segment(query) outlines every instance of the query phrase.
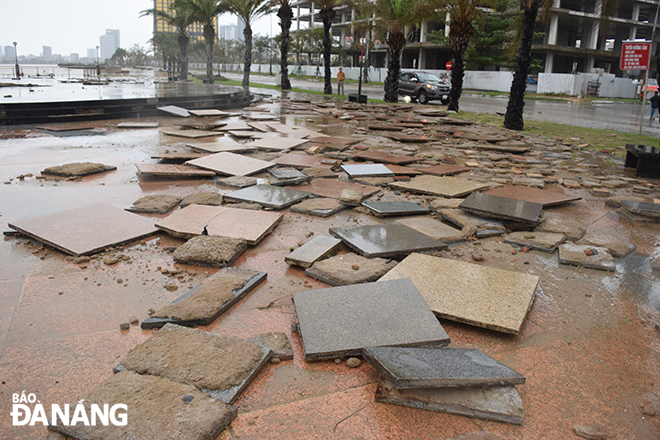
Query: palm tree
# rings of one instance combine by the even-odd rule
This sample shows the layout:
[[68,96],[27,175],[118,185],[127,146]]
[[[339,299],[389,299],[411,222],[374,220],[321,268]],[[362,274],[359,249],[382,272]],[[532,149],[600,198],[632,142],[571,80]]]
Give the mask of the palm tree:
[[187,51],[189,40],[186,30],[194,21],[189,13],[185,10],[178,9],[173,5],[172,13],[153,8],[141,11],[140,17],[150,15],[158,19],[164,20],[166,24],[175,28],[178,36],[177,41],[180,53],[179,61],[180,69],[180,80],[188,80],[188,56]]
[[281,90],[291,90],[291,84],[288,75],[288,56],[290,37],[290,29],[292,22],[293,12],[291,5],[291,0],[274,0],[273,4],[278,6],[277,15],[279,17],[281,30],[280,48],[281,80]]
[[154,49],[154,53],[159,53],[163,59],[164,65],[167,69],[168,77],[173,76],[174,68],[176,64],[178,48],[177,45],[177,35],[167,32],[155,32],[150,42]]
[[312,0],[312,3],[319,7],[320,11],[319,14],[322,20],[324,27],[323,47],[324,69],[324,76],[325,80],[324,87],[324,94],[332,94],[330,62],[332,42],[330,33],[332,22],[336,14],[335,8],[341,4],[342,0]]
[[184,12],[190,15],[193,21],[203,24],[203,35],[206,45],[206,66],[207,84],[214,84],[213,69],[212,65],[213,59],[213,48],[215,40],[215,22],[218,15],[226,11],[225,5],[217,0],[174,0],[173,5],[175,10]]
[[406,26],[416,24],[419,20],[422,12],[419,0],[376,0],[375,6],[376,14],[387,28],[388,31],[386,43],[388,47],[388,71],[385,84],[385,102],[398,102],[398,82],[401,70],[400,63],[400,59],[401,53],[406,43],[406,37],[404,31]]
[[[250,70],[252,58],[252,23],[259,18],[272,12],[271,0],[224,0],[223,5],[225,11],[230,12],[238,16],[244,22],[245,26],[243,33],[245,45],[244,60],[244,68],[242,84],[245,88],[249,86]],[[188,2],[193,0],[184,0]]]

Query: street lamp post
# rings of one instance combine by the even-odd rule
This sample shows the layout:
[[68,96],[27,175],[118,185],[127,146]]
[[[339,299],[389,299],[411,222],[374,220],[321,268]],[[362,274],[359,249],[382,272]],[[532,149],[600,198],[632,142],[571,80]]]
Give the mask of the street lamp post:
[[96,47],[97,55],[97,64],[96,68],[97,74],[97,78],[101,77],[100,76],[101,71],[100,66],[99,48],[98,44]]
[[17,52],[17,42],[13,42],[14,49],[15,55],[15,69],[16,79],[20,79],[20,68],[18,63]]

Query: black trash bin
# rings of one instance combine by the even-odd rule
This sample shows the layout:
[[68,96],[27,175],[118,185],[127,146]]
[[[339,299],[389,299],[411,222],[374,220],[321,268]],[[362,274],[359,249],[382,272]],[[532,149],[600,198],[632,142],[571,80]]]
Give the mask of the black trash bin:
[[360,94],[362,95],[354,94],[348,94],[349,102],[366,103],[367,103],[367,95]]

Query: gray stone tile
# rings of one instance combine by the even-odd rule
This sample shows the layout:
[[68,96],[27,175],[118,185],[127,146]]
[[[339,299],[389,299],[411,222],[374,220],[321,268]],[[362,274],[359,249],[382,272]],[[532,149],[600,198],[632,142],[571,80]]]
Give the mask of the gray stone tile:
[[554,217],[543,216],[545,217],[541,223],[535,229],[535,231],[542,232],[551,232],[564,234],[568,239],[577,240],[583,236],[586,230],[586,226],[575,220],[563,217]]
[[423,388],[471,387],[524,384],[525,377],[495,360],[477,349],[441,348],[397,347],[371,347],[363,349],[363,357],[390,383],[397,389]]
[[458,207],[462,210],[487,218],[493,218],[512,221],[534,225],[538,224],[543,205],[536,203],[529,202],[497,196],[494,196],[481,193],[473,193]]
[[158,110],[160,110],[173,115],[181,117],[189,117],[190,113],[186,109],[179,107],[171,105],[169,106],[158,107]]
[[308,178],[308,176],[300,171],[296,169],[292,168],[287,168],[275,166],[268,169],[268,173],[277,179],[283,180],[292,179],[304,178]]
[[393,223],[381,225],[368,225],[330,229],[330,234],[343,240],[345,244],[362,255],[368,257],[390,257],[406,255],[412,252],[416,252],[441,249],[446,245],[404,225]]
[[368,258],[352,253],[348,253],[335,256],[324,260],[318,261],[311,267],[305,271],[305,275],[330,285],[335,286],[365,283],[376,281],[396,265],[396,261],[388,260],[380,258]]
[[336,199],[332,198],[310,198],[312,199],[305,200],[295,205],[291,206],[291,212],[299,213],[321,217],[328,217],[347,208],[347,206]]
[[267,278],[267,273],[237,268],[226,268],[217,272],[167,305],[157,310],[155,314],[141,322],[141,329],[158,329],[169,323],[188,327],[209,325],[259,285]]
[[518,334],[528,311],[531,307],[539,280],[537,276],[456,261],[449,259],[414,253],[409,256],[381,278],[381,281],[407,278],[411,279],[433,312],[446,319],[452,320],[507,333]]
[[190,110],[189,112],[194,115],[200,117],[216,116],[221,117],[226,117],[230,115],[230,113],[226,112],[216,109],[202,109],[198,110]]
[[483,193],[486,194],[504,197],[541,204],[545,207],[558,205],[568,203],[574,201],[581,200],[581,197],[566,194],[560,191],[534,188],[528,186],[518,185],[512,185],[489,190]]
[[223,133],[214,131],[192,130],[166,130],[161,133],[171,136],[187,138],[194,139],[208,137],[219,136],[223,136]]
[[545,232],[539,232],[535,231],[531,232],[524,231],[520,232],[511,232],[504,240],[504,242],[514,244],[549,253],[554,253],[557,248],[566,238],[564,234]]
[[476,229],[475,237],[482,238],[500,235],[506,232],[506,229],[501,221],[486,219],[463,211],[459,209],[441,209],[440,214],[444,220],[457,226],[462,229],[467,227]]
[[285,257],[285,261],[287,264],[300,266],[304,268],[308,268],[313,265],[316,261],[327,258],[337,253],[341,247],[341,240],[325,236],[317,236],[312,239]]
[[639,201],[621,200],[622,208],[626,211],[638,216],[648,217],[652,217],[656,219],[660,219],[660,203],[637,202]]
[[267,208],[276,209],[282,209],[294,204],[310,196],[309,192],[269,185],[256,185],[251,187],[239,190],[226,195],[224,199],[242,202],[257,203]]
[[[92,405],[95,404],[102,408],[106,405],[111,408],[117,404],[125,404],[128,423],[124,426],[113,425],[101,426],[100,421],[96,426],[79,423],[68,426],[61,423],[51,425],[50,429],[71,439],[80,440],[130,439],[137,440],[170,440],[174,432],[178,440],[204,440],[216,438],[231,422],[237,414],[237,409],[196,389],[192,386],[179,383],[160,377],[125,371],[110,377],[96,388],[70,404],[71,409],[75,407],[77,401],[82,402],[88,419],[92,418]],[[187,395],[193,399],[189,403],[182,400],[183,395]]]
[[292,294],[298,322],[298,328],[301,335],[304,355],[306,360],[318,360],[360,355],[363,347],[400,345],[405,346],[443,346],[449,343],[449,338],[410,280],[396,280],[388,282],[370,283],[299,292]]
[[577,245],[589,245],[607,248],[612,255],[613,256],[619,258],[623,258],[636,250],[638,246],[628,243],[613,235],[605,233],[588,233],[583,238],[576,242]]
[[417,203],[406,201],[389,201],[381,202],[368,200],[363,202],[362,201],[362,206],[366,207],[376,215],[381,217],[392,216],[399,216],[423,214],[428,214],[430,211],[428,207],[424,207]]
[[256,341],[216,334],[167,323],[163,328],[145,341],[129,351],[114,368],[115,372],[129,370],[137,373],[163,377],[173,381],[193,386],[226,403],[232,404],[269,358],[272,350]]
[[444,176],[442,177],[430,175],[416,176],[408,182],[395,182],[388,185],[392,188],[399,190],[451,198],[463,197],[473,192],[481,189],[488,188],[487,184],[472,181],[460,178]]
[[393,177],[394,173],[388,168],[382,164],[366,164],[362,165],[341,165],[341,169],[348,174],[349,178],[360,177]]
[[442,389],[398,390],[381,378],[375,397],[376,402],[386,403],[439,412],[519,425],[523,423],[524,412],[521,398],[515,386],[490,387],[485,388]]
[[154,122],[155,123],[143,122],[123,122],[116,125],[118,128],[137,129],[141,129],[146,128],[144,129],[152,128],[156,128],[161,124]]
[[601,270],[611,271],[615,271],[616,267],[612,256],[606,248],[588,245],[579,245],[567,243],[559,246],[559,263]]
[[124,243],[154,234],[157,230],[154,225],[152,220],[106,204],[97,204],[8,223],[9,227],[23,234],[71,255],[89,255],[100,251],[112,246]]

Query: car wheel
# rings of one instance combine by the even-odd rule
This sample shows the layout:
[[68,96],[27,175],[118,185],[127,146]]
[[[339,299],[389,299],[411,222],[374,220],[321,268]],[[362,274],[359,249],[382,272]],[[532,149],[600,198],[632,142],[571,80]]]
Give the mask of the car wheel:
[[449,104],[450,100],[448,97],[447,99],[442,99],[441,102],[444,106],[445,105]]
[[418,93],[417,98],[420,104],[427,104],[429,101],[427,92],[423,90],[422,90]]

